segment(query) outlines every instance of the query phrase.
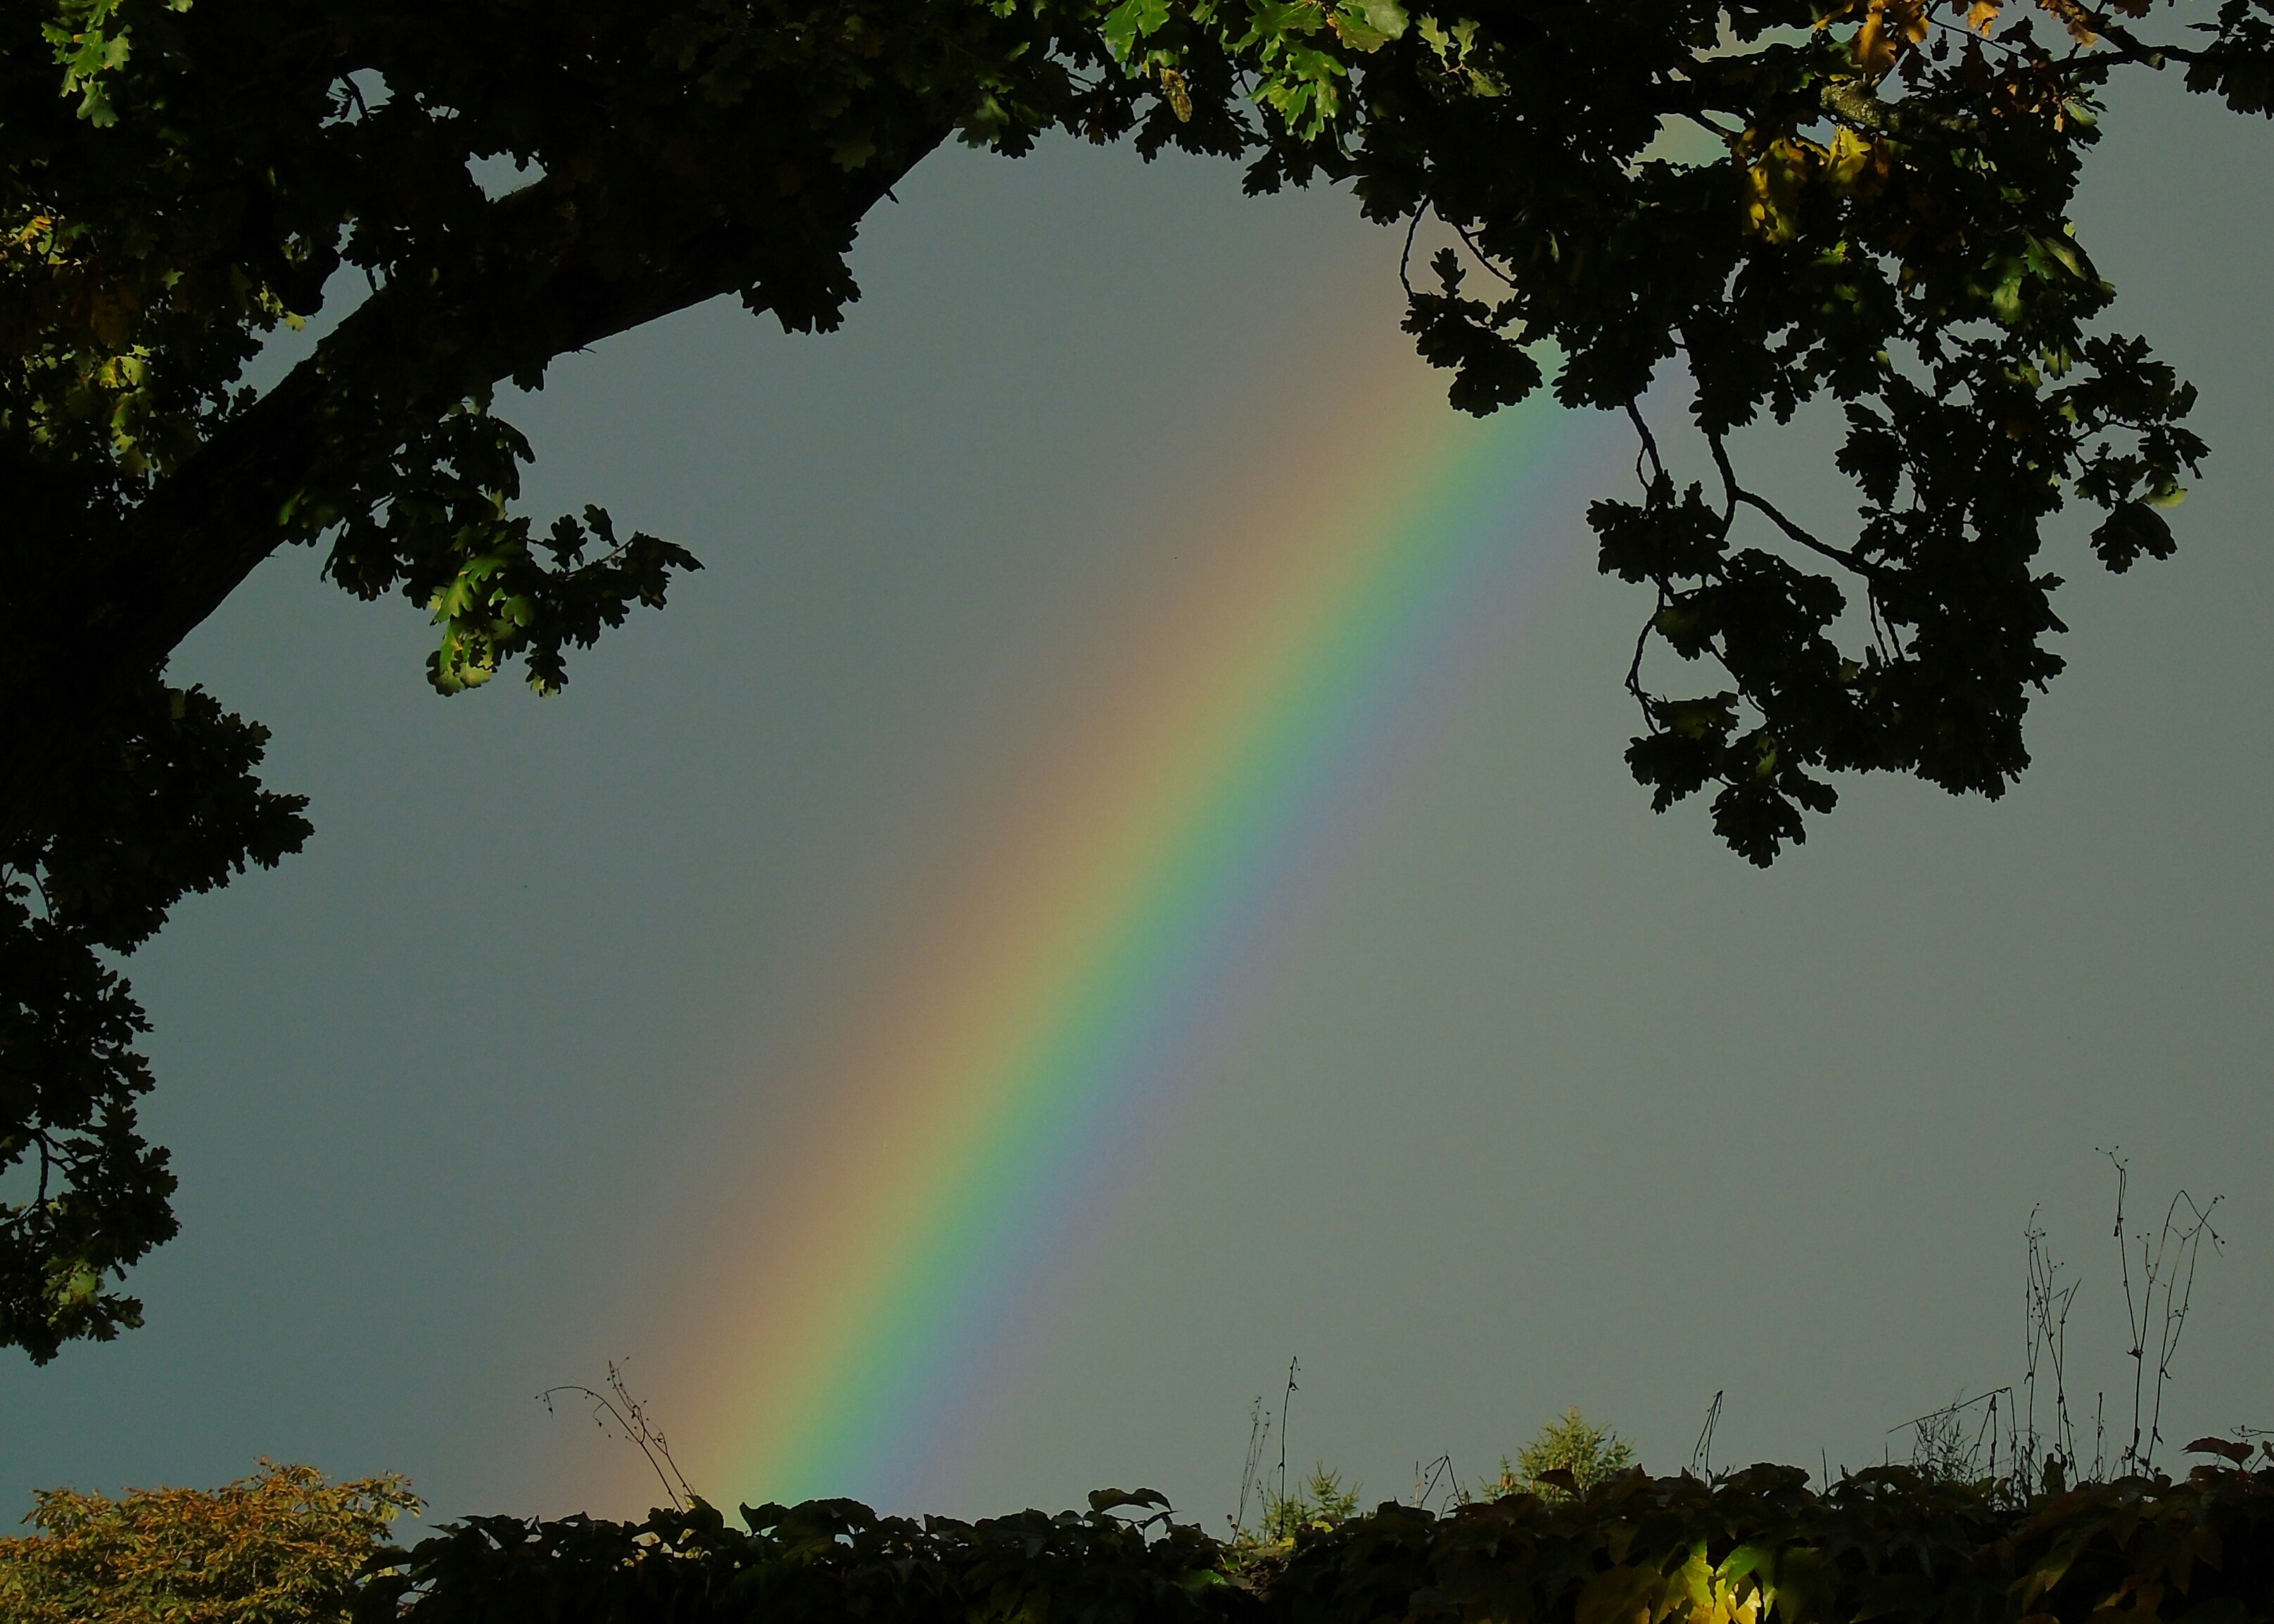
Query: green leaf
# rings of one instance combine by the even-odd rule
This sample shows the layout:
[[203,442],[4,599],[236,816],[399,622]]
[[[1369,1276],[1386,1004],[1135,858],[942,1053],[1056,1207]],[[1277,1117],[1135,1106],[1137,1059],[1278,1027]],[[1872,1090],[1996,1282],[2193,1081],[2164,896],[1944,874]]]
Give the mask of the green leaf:
[[1101,28],[1103,40],[1117,60],[1126,64],[1130,62],[1137,41],[1162,30],[1171,17],[1167,0],[1123,0],[1106,15]]
[[1132,1492],[1115,1488],[1091,1491],[1087,1498],[1093,1513],[1103,1514],[1126,1507],[1135,1507],[1148,1510],[1167,1509],[1171,1503],[1158,1491],[1141,1487]]
[[2120,504],[2092,534],[2092,549],[2112,573],[2125,574],[2142,554],[2158,560],[2172,556],[2177,548],[2167,521],[2148,503],[2135,500]]
[[1339,38],[1357,50],[1370,54],[1404,35],[1409,19],[1398,0],[1348,0],[1330,13],[1330,24]]

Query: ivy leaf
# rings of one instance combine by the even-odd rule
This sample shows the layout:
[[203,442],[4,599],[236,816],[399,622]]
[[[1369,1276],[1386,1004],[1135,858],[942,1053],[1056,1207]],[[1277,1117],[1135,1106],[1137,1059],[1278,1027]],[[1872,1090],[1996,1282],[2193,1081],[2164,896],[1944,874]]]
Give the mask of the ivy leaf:
[[1141,1487],[1132,1492],[1116,1488],[1091,1491],[1087,1497],[1091,1511],[1096,1514],[1108,1514],[1126,1507],[1147,1510],[1163,1510],[1170,1507],[1170,1501],[1157,1491]]

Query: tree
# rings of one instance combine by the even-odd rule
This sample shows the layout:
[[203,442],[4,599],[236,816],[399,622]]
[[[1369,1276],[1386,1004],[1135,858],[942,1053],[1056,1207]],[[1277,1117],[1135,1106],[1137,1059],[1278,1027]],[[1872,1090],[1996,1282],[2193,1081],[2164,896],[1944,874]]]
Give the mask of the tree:
[[[304,804],[256,778],[266,733],[165,673],[179,641],[280,546],[322,546],[326,574],[365,598],[401,591],[436,617],[429,678],[446,695],[485,683],[516,658],[539,693],[566,681],[566,659],[697,565],[682,549],[589,508],[541,528],[516,505],[526,442],[493,409],[498,383],[538,386],[553,356],[725,293],[798,329],[832,329],[857,292],[845,259],[865,210],[951,135],[1014,157],[1048,130],[1247,159],[1249,188],[1347,181],[1368,216],[1446,235],[1410,292],[1407,327],[1464,410],[1487,413],[1550,385],[1562,402],[1626,413],[1639,434],[1638,498],[1592,507],[1604,567],[1653,595],[1628,680],[1644,721],[1627,758],[1660,808],[1707,790],[1721,837],[1765,864],[1835,801],[1830,774],[1887,770],[1992,796],[2020,773],[2028,698],[2060,669],[2040,523],[2072,496],[2105,510],[2093,548],[2116,571],[2172,549],[2164,515],[2204,451],[2183,423],[2194,395],[2136,339],[2097,327],[2113,296],[2066,220],[2101,87],[2117,67],[2183,65],[2188,87],[2255,113],[2274,99],[2274,0],[2229,0],[2188,27],[2152,1],[1743,0],[1471,0],[1434,11],[1395,0],[7,0],[0,9],[0,318],[17,362],[0,380],[0,468],[12,521],[0,612],[0,1162],[31,1187],[0,1208],[0,1336],[38,1358],[139,1322],[124,1270],[173,1232],[166,1154],[136,1132],[143,1016],[113,965],[160,927],[174,901],[299,849]],[[1862,499],[1853,537],[1813,535],[1739,476],[1731,433],[1822,397],[1849,425],[1838,461]],[[1686,372],[1704,477],[1685,483],[1639,403],[1655,375]],[[310,358],[263,395],[239,381],[267,335],[347,304]],[[1652,648],[1719,674],[1668,693],[1645,659]],[[1676,126],[1712,142],[1706,161],[1675,162],[1653,147]],[[526,181],[493,196],[471,166],[514,162]]]
[[334,1485],[312,1468],[262,1462],[260,1472],[216,1490],[132,1491],[118,1501],[64,1489],[39,1492],[30,1522],[42,1531],[31,1537],[0,1539],[0,1615],[20,1624],[325,1624],[345,1620],[362,1572],[395,1515],[421,1507],[402,1477],[386,1476]]
[[[1636,1466],[1633,1446],[1605,1426],[1587,1421],[1577,1406],[1570,1406],[1561,1417],[1544,1425],[1512,1462],[1502,1455],[1497,1476],[1479,1482],[1476,1498],[1490,1500],[1517,1493],[1535,1493],[1549,1499],[1567,1497],[1576,1489],[1585,1489]],[[1569,1474],[1569,1485],[1549,1474]]]
[[[147,941],[177,899],[300,848],[304,801],[260,784],[265,731],[163,674],[173,647],[278,546],[324,544],[328,576],[366,599],[397,590],[433,609],[442,632],[429,674],[443,694],[478,685],[517,657],[541,693],[566,680],[564,654],[664,595],[691,557],[591,508],[540,530],[512,508],[526,442],[489,408],[501,380],[536,385],[553,355],[725,292],[800,329],[833,328],[855,290],[843,259],[864,210],[951,133],[1014,154],[1059,117],[1126,126],[1135,89],[1112,73],[1089,11],[969,4],[681,4],[281,0],[8,0],[0,22],[0,319],[17,363],[0,381],[0,472],[11,518],[0,628],[0,1171],[25,1163],[29,1188],[0,1205],[0,1338],[46,1361],[71,1337],[110,1338],[141,1312],[112,1282],[174,1230],[166,1154],[136,1132],[135,1102],[152,1080],[132,1045],[145,1021],[109,960]],[[237,381],[267,334],[321,311],[344,266],[365,293],[305,362],[259,397]],[[538,179],[492,199],[467,166],[493,157],[535,166]]]

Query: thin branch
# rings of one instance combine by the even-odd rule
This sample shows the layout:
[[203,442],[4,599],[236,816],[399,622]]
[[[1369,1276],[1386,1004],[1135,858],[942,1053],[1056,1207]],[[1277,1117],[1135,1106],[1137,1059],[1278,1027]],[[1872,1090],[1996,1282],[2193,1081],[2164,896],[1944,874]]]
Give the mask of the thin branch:
[[[1645,618],[1639,631],[1625,680],[1625,687],[1642,710],[1647,728],[1654,734],[1660,731],[1640,680],[1640,670],[1658,614],[1668,603],[1667,585],[1663,579],[1654,580],[1657,600],[1652,616]],[[1639,445],[1635,469],[1638,483],[1643,487],[1646,500],[1656,482],[1666,479],[1666,472],[1655,438],[1639,409],[1638,397],[1629,397],[1625,410],[1639,437]],[[1643,472],[1645,458],[1653,470],[1655,480]]]
[[1646,457],[1657,478],[1665,479],[1666,473],[1655,438],[1639,410],[1638,397],[1630,397],[1625,405],[1625,410],[1639,437],[1641,447],[1637,459],[1637,477],[1647,492],[1653,482],[1644,478],[1641,471],[1643,459]]
[[1284,1393],[1279,1432],[1279,1455],[1277,1466],[1277,1499],[1284,1507],[1285,1501],[1287,1418],[1293,1394],[1298,1390],[1296,1378],[1299,1366],[1299,1358],[1291,1357],[1288,1377]]
[[612,1420],[623,1436],[638,1448],[654,1471],[675,1509],[687,1509],[699,1500],[674,1461],[664,1434],[651,1424],[645,1407],[629,1392],[618,1361],[608,1362],[607,1395],[581,1385],[565,1384],[546,1389],[536,1395],[551,1414],[554,1410],[553,1396],[557,1394],[575,1394],[591,1401],[593,1424],[605,1432]]
[[2028,54],[2013,42],[1979,33],[1972,27],[1938,15],[1931,19],[1932,26],[1948,34],[1954,34],[1982,46],[2027,59]]
[[1652,616],[1645,619],[1637,638],[1634,652],[1626,677],[1626,688],[1643,709],[1646,725],[1653,734],[1660,731],[1652,710],[1650,701],[1642,686],[1639,673],[1657,615],[1667,605],[1668,598],[1664,584],[1661,581],[1657,587],[1657,603]]
[[1743,130],[1724,127],[1702,112],[1685,111],[1678,115],[1702,127],[1727,143],[1732,143],[1743,138]]
[[1882,574],[1881,567],[1851,550],[1837,548],[1822,542],[1786,516],[1767,500],[1737,485],[1723,441],[1718,434],[1708,433],[1707,438],[1731,505],[1743,504],[1764,515],[1790,540],[1838,563],[1871,581]]
[[1710,1404],[1691,1461],[1691,1467],[1710,1482],[1711,1477],[1711,1449],[1714,1432],[1722,1410],[1725,1393],[1718,1389]]
[[1398,273],[1402,285],[1410,300],[1416,297],[1410,280],[1410,261],[1419,227],[1424,215],[1432,207],[1431,200],[1426,198],[1415,207],[1401,252]]
[[1867,579],[1865,590],[1865,601],[1868,620],[1875,643],[1883,658],[1891,663],[1906,654],[1900,639],[1882,620],[1879,605],[1877,582]]
[[2140,40],[2127,28],[2096,12],[2093,16],[2096,31],[2118,48],[2115,54],[2122,58],[2160,71],[2166,58],[2193,64],[2204,59],[2205,52],[2179,46],[2149,43]]
[[1517,282],[1496,265],[1488,252],[1479,246],[1472,232],[1466,228],[1454,222],[1447,221],[1480,265],[1505,285],[1512,289],[1518,288]]
[[2157,1244],[2157,1260],[2160,1267],[2165,1245],[2173,1239],[2174,1218],[2180,1204],[2186,1202],[2193,1222],[2179,1227],[2172,1274],[2166,1278],[2165,1302],[2158,1365],[2149,1425],[2150,1448],[2161,1440],[2159,1426],[2162,1398],[2188,1311],[2202,1236],[2208,1234],[2216,1249],[2223,1248],[2223,1241],[2210,1223],[2210,1215],[2223,1197],[2215,1196],[2207,1207],[2198,1207],[2186,1190],[2180,1190],[2169,1205]]

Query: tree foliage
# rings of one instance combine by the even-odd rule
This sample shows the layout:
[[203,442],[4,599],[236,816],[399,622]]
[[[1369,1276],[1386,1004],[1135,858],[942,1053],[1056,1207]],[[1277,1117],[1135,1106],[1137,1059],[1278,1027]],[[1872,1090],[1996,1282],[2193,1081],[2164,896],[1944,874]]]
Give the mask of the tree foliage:
[[[722,294],[801,331],[834,328],[858,292],[846,259],[865,210],[950,137],[1015,156],[1050,129],[1246,160],[1251,190],[1345,181],[1369,217],[1445,237],[1409,275],[1408,330],[1464,410],[1485,413],[1537,391],[1634,419],[1639,490],[1590,509],[1605,570],[1646,587],[1653,600],[1628,679],[1644,722],[1627,758],[1660,808],[1703,793],[1726,842],[1766,864],[1834,804],[1833,774],[1885,770],[1995,796],[2023,769],[2027,703],[2061,667],[2042,525],[2071,500],[2099,511],[2093,550],[2114,571],[2172,549],[2166,517],[2205,449],[2184,424],[2194,394],[2135,337],[2102,325],[2112,296],[2067,215],[2115,70],[2182,66],[2187,86],[2248,114],[2274,109],[2274,0],[2174,7],[2136,0],[0,0],[0,484],[10,518],[0,619],[0,1336],[37,1358],[139,1321],[124,1271],[173,1232],[166,1155],[137,1133],[142,1015],[115,967],[184,897],[300,849],[304,802],[259,781],[265,731],[167,674],[169,654],[267,556],[300,545],[359,598],[402,594],[434,617],[429,680],[444,695],[483,685],[516,661],[540,693],[566,682],[568,658],[696,566],[685,550],[591,508],[543,522],[518,504],[527,442],[495,409],[500,384],[538,387],[553,356]],[[1731,437],[1818,401],[1840,411],[1860,515],[1851,534],[1813,534],[1740,473]],[[1641,408],[1656,379],[1683,379],[1702,465],[1687,478]],[[278,331],[320,316],[329,330],[278,384],[256,392],[245,368]]]
[[1602,1425],[1588,1421],[1577,1406],[1571,1406],[1560,1417],[1545,1424],[1512,1461],[1502,1455],[1497,1475],[1477,1485],[1477,1496],[1487,1500],[1530,1492],[1548,1499],[1576,1493],[1634,1468],[1636,1462],[1632,1445]]
[[[1427,358],[1454,372],[1454,403],[1483,413],[1550,385],[1560,402],[1628,414],[1640,438],[1638,499],[1598,500],[1589,511],[1604,571],[1650,588],[1654,602],[1628,678],[1646,726],[1627,758],[1659,808],[1709,792],[1716,831],[1742,855],[1765,865],[1836,801],[1831,773],[1901,771],[1954,791],[1998,796],[2028,763],[2022,726],[2030,696],[2059,672],[2053,575],[2038,561],[2044,521],[2072,499],[2103,510],[2092,546],[2111,570],[2172,550],[2165,517],[2206,447],[2182,423],[2195,397],[2137,338],[2097,328],[2113,297],[2067,214],[2085,154],[2098,138],[2097,94],[2120,64],[2186,60],[2189,86],[2263,112],[2266,8],[2233,4],[2178,41],[2146,43],[2132,29],[2158,6],[1909,0],[1610,0],[1607,4],[1482,6],[1461,20],[1371,7],[1358,26],[1297,7],[1274,39],[1254,7],[1178,8],[1128,0],[1147,57],[1181,72],[1195,57],[1254,60],[1272,109],[1253,184],[1346,177],[1371,218],[1414,224],[1433,217],[1456,235],[1412,286],[1407,326]],[[1853,533],[1815,535],[1746,480],[1731,455],[1731,436],[1825,400],[1847,425],[1837,461],[1860,498]],[[1704,477],[1683,481],[1642,411],[1644,391],[1671,367],[1687,374],[1689,422],[1704,443]],[[1667,137],[1680,127],[1711,143],[1711,162],[1681,162]],[[1645,658],[1653,648],[1674,658],[1668,689]]]
[[64,1489],[40,1492],[28,1521],[41,1531],[31,1537],[0,1539],[0,1615],[13,1624],[333,1624],[346,1618],[363,1573],[396,1515],[420,1508],[403,1480],[391,1475],[333,1485],[312,1468],[262,1462],[260,1472],[214,1491],[168,1489],[132,1492],[118,1500]]

